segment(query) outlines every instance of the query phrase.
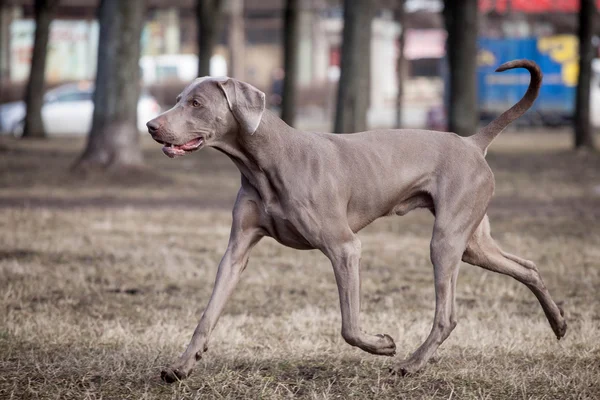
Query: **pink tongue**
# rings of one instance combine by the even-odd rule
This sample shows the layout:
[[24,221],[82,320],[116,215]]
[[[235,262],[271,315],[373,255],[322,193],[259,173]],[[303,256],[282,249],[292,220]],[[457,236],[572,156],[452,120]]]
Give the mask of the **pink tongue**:
[[171,158],[178,156],[184,155],[186,151],[175,146],[172,147],[168,146],[163,146],[162,150],[164,154],[170,157]]
[[197,148],[201,144],[202,140],[201,138],[196,138],[182,145],[162,146],[163,153],[172,158],[178,156],[184,155],[186,151],[193,150]]
[[182,145],[178,146],[173,146],[174,148],[186,150],[192,150],[198,147],[202,140],[201,138],[195,138],[197,139],[193,139]]

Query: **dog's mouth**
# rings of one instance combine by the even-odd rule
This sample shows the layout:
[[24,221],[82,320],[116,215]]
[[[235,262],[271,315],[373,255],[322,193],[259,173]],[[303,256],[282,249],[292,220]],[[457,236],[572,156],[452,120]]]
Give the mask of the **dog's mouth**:
[[163,145],[162,151],[166,155],[171,158],[184,155],[187,153],[195,151],[201,148],[204,143],[204,139],[200,136],[185,143],[180,145],[176,145],[172,143],[165,142],[158,139],[154,138],[154,140]]

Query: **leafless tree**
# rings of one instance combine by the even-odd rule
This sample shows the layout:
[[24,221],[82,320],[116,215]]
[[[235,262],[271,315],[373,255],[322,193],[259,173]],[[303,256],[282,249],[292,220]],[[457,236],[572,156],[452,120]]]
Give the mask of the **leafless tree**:
[[288,125],[293,125],[294,121],[296,105],[296,93],[298,69],[299,35],[299,12],[300,0],[286,0],[284,20],[284,45],[283,49],[284,57],[284,76],[281,112],[281,117]]
[[8,61],[5,56],[7,55],[8,45],[8,39],[9,33],[8,29],[9,22],[9,18],[7,18],[7,0],[0,0],[0,98],[2,95],[2,80],[7,77],[8,73]]
[[100,31],[97,72],[95,85],[93,121],[86,148],[77,165],[81,168],[93,166],[114,166],[123,167],[140,165],[142,161],[142,154],[139,144],[139,133],[137,127],[137,107],[140,90],[140,79],[139,66],[141,30],[145,19],[146,4],[144,0],[101,0],[99,11]]
[[396,114],[396,128],[402,128],[402,117],[403,107],[402,109],[404,90],[404,84],[406,65],[406,61],[404,56],[405,40],[406,38],[407,22],[405,7],[406,0],[398,0],[398,8],[396,11],[396,18],[401,27],[400,35],[398,41],[398,55],[396,68],[397,70],[397,85]]
[[198,69],[198,76],[206,76],[210,75],[210,60],[213,54],[214,48],[218,40],[220,31],[222,30],[224,0],[197,0],[196,5],[196,15],[198,38],[197,37],[199,62]]
[[227,11],[229,23],[228,26],[228,42],[230,61],[229,75],[235,78],[243,81],[245,79],[246,67],[245,56],[246,58],[246,44],[245,25],[244,10],[245,0],[228,0],[227,7]]
[[444,0],[444,18],[448,34],[446,45],[446,49],[449,66],[449,89],[448,130],[463,136],[468,136],[474,134],[477,128],[478,120],[478,113],[476,83],[478,19],[478,0]]
[[25,98],[26,107],[27,111],[24,126],[23,137],[40,138],[45,136],[45,130],[43,124],[41,112],[43,104],[44,93],[47,49],[49,37],[50,24],[54,13],[60,0],[35,0],[34,6],[35,20],[36,25],[35,30],[34,44],[29,77],[26,89]]
[[344,0],[344,19],[343,38],[341,54],[341,73],[338,86],[337,102],[334,131],[338,133],[364,131],[367,126],[367,112],[369,104],[370,65],[371,24],[375,6],[371,0]]
[[592,73],[592,60],[594,57],[594,49],[592,43],[593,29],[593,21],[595,20],[597,12],[596,5],[594,0],[581,0],[581,6],[579,14],[579,27],[578,31],[579,39],[580,58],[579,63],[579,74],[576,98],[575,115],[575,132],[574,142],[576,148],[588,148],[590,149],[594,147],[593,132],[590,120],[590,89]]

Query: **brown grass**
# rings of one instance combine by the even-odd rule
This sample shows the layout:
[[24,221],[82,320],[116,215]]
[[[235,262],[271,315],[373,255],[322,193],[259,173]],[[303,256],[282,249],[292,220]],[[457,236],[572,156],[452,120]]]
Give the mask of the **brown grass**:
[[[74,175],[67,172],[83,142],[57,139],[46,142],[0,141],[0,398],[66,399],[253,398],[411,398],[600,398],[600,156],[567,152],[568,138],[563,134],[504,134],[488,157],[497,178],[497,195],[490,212],[494,235],[506,249],[536,261],[555,300],[562,302],[569,322],[567,337],[557,342],[534,296],[519,283],[465,264],[458,285],[459,324],[431,364],[420,374],[405,378],[389,375],[387,369],[395,360],[368,355],[342,342],[337,292],[330,265],[321,253],[293,251],[266,239],[255,248],[247,271],[213,334],[209,350],[189,380],[172,386],[160,382],[159,370],[182,352],[211,293],[216,267],[228,240],[231,207],[239,180],[236,168],[223,156],[211,150],[173,161],[161,155],[157,146],[144,142],[149,168],[124,174],[113,172],[106,177]],[[395,338],[400,358],[418,347],[429,331],[433,312],[433,289],[428,247],[432,216],[417,211],[403,218],[382,219],[360,233],[363,241],[362,273],[363,325],[370,333],[388,333]]]

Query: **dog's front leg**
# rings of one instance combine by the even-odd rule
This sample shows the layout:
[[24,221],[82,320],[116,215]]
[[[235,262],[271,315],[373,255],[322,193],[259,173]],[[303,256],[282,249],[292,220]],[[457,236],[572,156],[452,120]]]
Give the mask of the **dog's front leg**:
[[394,356],[396,348],[393,339],[387,334],[370,335],[361,331],[359,318],[360,308],[360,268],[361,244],[358,238],[353,235],[352,239],[336,245],[325,251],[332,263],[339,293],[342,318],[342,335],[346,342],[372,354]]
[[241,274],[247,264],[251,248],[259,241],[262,236],[259,228],[251,225],[256,219],[251,207],[240,207],[236,205],[231,233],[227,250],[219,265],[215,283],[211,297],[198,325],[186,350],[174,364],[162,371],[161,378],[168,383],[183,379],[189,375],[195,364],[201,357],[202,353],[207,350],[207,346],[210,335],[216,324],[227,301],[239,280]]

